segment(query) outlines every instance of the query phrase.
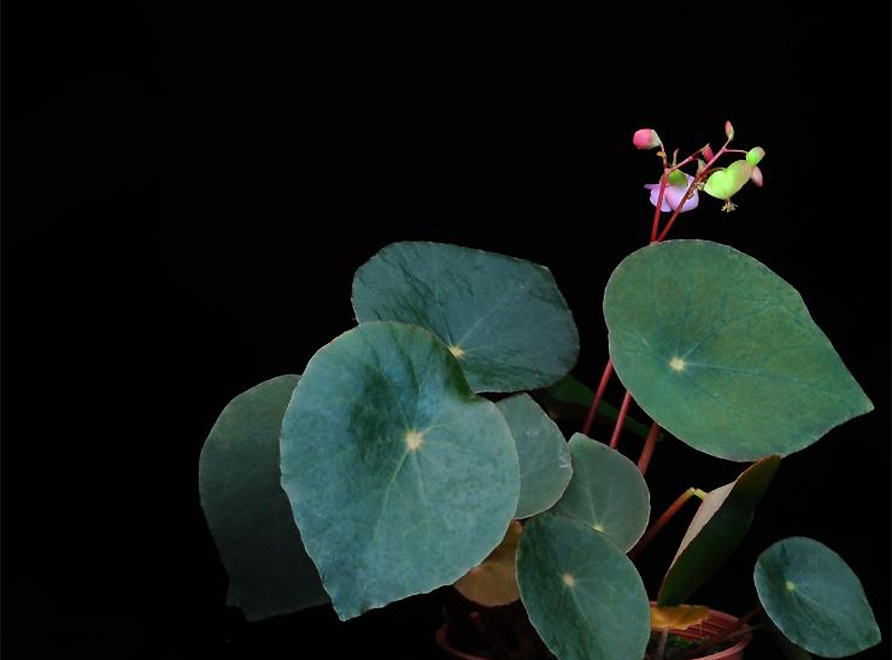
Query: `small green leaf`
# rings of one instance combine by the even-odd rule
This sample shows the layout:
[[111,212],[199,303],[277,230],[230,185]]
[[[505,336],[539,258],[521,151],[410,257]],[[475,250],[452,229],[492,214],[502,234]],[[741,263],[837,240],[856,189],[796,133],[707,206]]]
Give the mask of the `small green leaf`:
[[860,581],[848,565],[836,553],[817,541],[802,537],[792,537],[776,543],[763,552],[757,560],[754,577],[757,593],[766,613],[784,636],[798,646],[819,656],[835,658],[852,655],[878,644],[881,640],[880,632]]
[[571,439],[569,444],[574,473],[569,486],[552,510],[555,514],[575,520],[603,533],[624,552],[632,548],[645,531],[650,516],[650,497],[646,482],[635,464],[618,452],[577,432]]
[[765,156],[765,150],[760,147],[755,147],[747,152],[746,156],[746,160],[752,167],[756,167],[761,161]]
[[687,188],[689,184],[685,175],[681,170],[675,170],[669,174],[668,180],[668,184],[676,187]]
[[511,392],[546,387],[566,375],[575,364],[579,349],[578,333],[569,309],[549,270],[531,262],[502,255],[453,245],[419,242],[401,242],[386,246],[356,271],[353,282],[353,307],[359,321],[383,320],[398,321],[427,328],[443,340],[458,359],[473,390],[477,392]]
[[371,322],[348,331],[318,351],[309,362],[286,411],[282,429],[282,480],[309,555],[313,558],[340,619],[347,619],[402,598],[453,583],[483,561],[502,540],[518,504],[520,480],[517,454],[511,432],[495,404],[473,394],[456,359],[439,339],[423,328],[392,322]]
[[504,417],[514,438],[519,459],[521,486],[517,510],[514,517],[519,519],[526,518],[546,510],[553,506],[565,491],[573,473],[568,445],[558,427],[527,394],[520,394],[499,401],[496,405]]
[[329,601],[315,567],[306,554],[285,493],[280,485],[279,440],[282,418],[299,376],[285,375],[264,382],[235,397],[223,410],[210,432],[199,459],[199,487],[202,506],[225,567],[230,577],[227,604],[241,607],[247,619],[251,621],[292,612]]
[[695,515],[665,576],[659,592],[658,603],[662,606],[676,605],[684,602],[710,577],[725,563],[745,536],[752,522],[755,508],[762,499],[780,464],[779,457],[773,456],[762,460],[746,469],[735,481],[708,493]]
[[732,248],[707,241],[681,240],[654,244],[634,252],[617,267],[605,288],[604,311],[609,333],[609,347],[617,375],[642,409],[665,429],[694,448],[720,458],[746,462],[774,454],[785,456],[809,446],[837,425],[874,408],[811,316],[797,291],[758,261]]
[[708,178],[704,188],[705,192],[713,197],[724,200],[728,200],[741,189],[749,181],[752,171],[752,166],[745,160],[739,160],[732,163],[727,168],[713,172]]
[[521,598],[533,625],[551,652],[561,660],[642,660],[650,634],[650,606],[642,580],[631,561],[604,535],[578,522],[546,513],[531,519],[524,528],[518,552],[517,567]]

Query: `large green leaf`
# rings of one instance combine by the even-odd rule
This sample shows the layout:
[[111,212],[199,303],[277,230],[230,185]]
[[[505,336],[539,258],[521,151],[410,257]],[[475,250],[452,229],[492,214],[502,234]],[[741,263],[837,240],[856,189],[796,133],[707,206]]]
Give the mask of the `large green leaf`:
[[576,521],[545,513],[530,520],[524,528],[517,556],[518,581],[522,600],[532,623],[551,652],[561,660],[642,660],[650,633],[650,611],[648,598],[642,581],[633,564],[606,536]]
[[604,310],[609,333],[610,352],[618,375],[640,406],[665,429],[696,449],[721,458],[748,462],[771,454],[784,455],[806,448],[835,426],[874,408],[811,316],[797,291],[759,262],[733,248],[705,241],[687,240],[654,244],[629,255],[614,271],[605,291]]
[[534,389],[549,385],[568,373],[576,361],[579,349],[578,334],[570,311],[549,270],[531,262],[502,255],[453,245],[422,242],[402,242],[386,246],[356,271],[353,282],[353,305],[358,321],[383,320],[399,321],[425,327],[441,338],[458,358],[474,391],[507,392]]
[[[594,396],[593,390],[571,375],[567,375],[546,389],[534,391],[533,396],[538,399],[554,419],[563,419],[584,420]],[[628,414],[622,427],[645,440],[649,432],[649,426],[638,421]],[[618,418],[619,410],[602,399],[598,406],[598,415],[611,422],[615,422]],[[658,442],[664,438],[664,433],[659,433]]]
[[241,606],[248,621],[291,612],[328,601],[315,567],[305,552],[287,497],[280,484],[279,439],[283,414],[298,380],[297,376],[283,375],[261,383],[233,399],[223,410],[210,432],[199,459],[199,485],[201,501],[207,521],[230,579],[227,604]]
[[784,636],[798,646],[819,656],[834,658],[852,655],[881,642],[880,632],[860,581],[843,559],[824,545],[812,539],[801,537],[792,537],[775,543],[761,554],[756,563],[754,577],[757,593],[766,613]]
[[733,482],[709,492],[696,513],[665,576],[658,595],[658,604],[664,606],[681,604],[724,564],[745,536],[753,520],[755,508],[762,499],[780,464],[780,457],[774,456],[762,460],[749,467]]
[[606,535],[624,552],[632,548],[646,530],[650,513],[650,496],[646,482],[635,464],[618,452],[577,432],[569,442],[574,473],[569,485],[561,498],[553,508],[553,513],[576,520]]
[[528,395],[520,394],[498,401],[497,407],[505,418],[515,440],[520,466],[521,490],[515,518],[526,518],[548,509],[560,498],[570,481],[573,472],[568,445],[558,427]]
[[289,497],[309,555],[313,558],[339,617],[347,619],[402,598],[451,584],[483,560],[501,541],[516,509],[519,495],[519,465],[512,435],[496,405],[472,393],[457,361],[440,340],[423,328],[397,323],[375,322],[360,324],[318,351],[308,364],[286,411],[282,432],[282,482]]

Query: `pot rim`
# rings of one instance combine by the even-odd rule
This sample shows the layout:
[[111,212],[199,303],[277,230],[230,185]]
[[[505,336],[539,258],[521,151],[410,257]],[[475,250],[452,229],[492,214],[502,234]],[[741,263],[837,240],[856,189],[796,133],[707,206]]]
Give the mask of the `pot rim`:
[[[461,660],[492,660],[487,658],[466,653],[454,648],[447,640],[448,623],[443,623],[435,633],[435,641],[441,649]],[[700,656],[691,660],[724,660],[731,657],[735,654],[742,652],[752,641],[753,635],[751,631],[741,636],[737,643],[727,649],[705,656]],[[717,619],[731,623],[737,620],[735,616],[716,610],[710,610],[710,619]]]

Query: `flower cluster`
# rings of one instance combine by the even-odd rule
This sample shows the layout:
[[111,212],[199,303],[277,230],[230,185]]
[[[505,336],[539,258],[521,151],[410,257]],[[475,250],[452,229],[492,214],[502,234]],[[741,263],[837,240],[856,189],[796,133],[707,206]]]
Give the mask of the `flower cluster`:
[[[660,212],[672,212],[676,215],[698,208],[700,189],[710,196],[724,201],[723,210],[730,211],[737,208],[731,199],[750,181],[759,188],[763,185],[763,174],[758,166],[765,155],[764,149],[757,147],[747,150],[728,148],[734,137],[734,127],[729,121],[725,125],[726,143],[715,153],[709,143],[678,163],[676,150],[671,163],[669,163],[666,150],[661,139],[655,130],[648,128],[639,129],[633,136],[633,145],[640,150],[660,149],[657,154],[663,161],[663,174],[658,182],[643,186],[649,191],[651,204],[658,208]],[[718,167],[714,164],[725,154],[744,154],[743,158],[734,161],[725,167]],[[682,168],[695,162],[697,170],[694,175],[683,172]]]

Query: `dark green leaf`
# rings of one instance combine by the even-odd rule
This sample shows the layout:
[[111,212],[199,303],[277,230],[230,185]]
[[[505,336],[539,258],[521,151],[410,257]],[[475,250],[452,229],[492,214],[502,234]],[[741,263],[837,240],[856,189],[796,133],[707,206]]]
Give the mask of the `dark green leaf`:
[[576,521],[546,513],[531,519],[524,528],[518,552],[518,580],[522,600],[532,623],[551,652],[561,660],[642,660],[650,634],[650,608],[643,582],[631,561],[604,535]]
[[233,399],[224,409],[214,425],[202,450],[199,462],[199,485],[202,505],[210,528],[231,581],[226,603],[242,608],[248,621],[287,613],[329,601],[315,567],[305,552],[287,497],[280,484],[279,441],[282,417],[299,377],[286,375],[263,382]]
[[839,555],[817,541],[802,537],[792,537],[775,543],[761,554],[756,563],[754,578],[758,595],[766,613],[784,636],[798,646],[818,656],[836,658],[856,654],[879,643],[882,637],[859,579]]
[[605,293],[604,307],[609,333],[610,351],[618,376],[640,406],[665,429],[694,448],[715,456],[743,462],[772,454],[784,456],[809,446],[832,428],[874,408],[812,318],[797,291],[757,261],[729,247],[705,241],[685,240],[650,245],[628,256],[612,274]]
[[571,439],[569,444],[574,472],[569,485],[561,498],[551,511],[556,514],[576,520],[606,535],[624,552],[632,548],[642,535],[647,527],[650,511],[650,496],[645,480],[635,464],[618,452],[577,432]]
[[530,262],[493,253],[451,245],[421,242],[402,242],[386,246],[356,271],[353,283],[353,305],[358,321],[384,320],[399,321],[427,328],[443,340],[458,358],[474,391],[509,392],[545,387],[567,374],[575,364],[579,350],[578,333],[567,305],[548,269]]

